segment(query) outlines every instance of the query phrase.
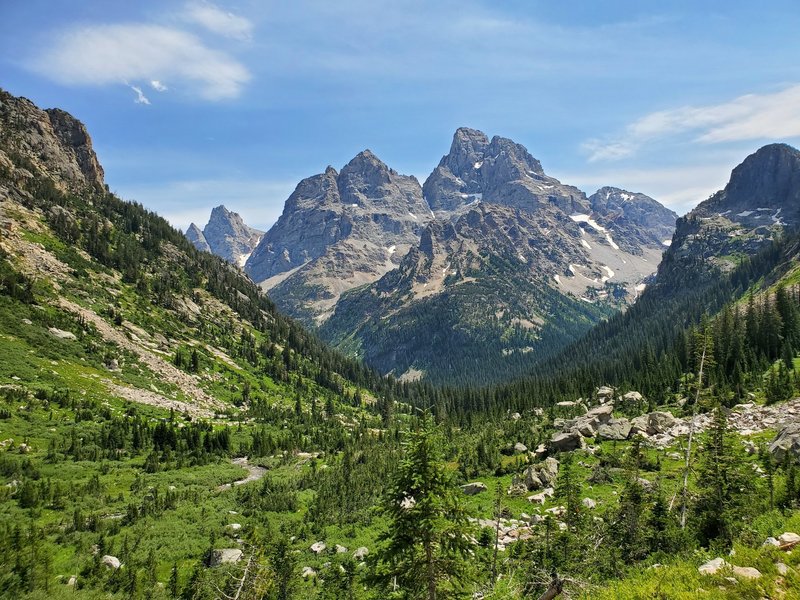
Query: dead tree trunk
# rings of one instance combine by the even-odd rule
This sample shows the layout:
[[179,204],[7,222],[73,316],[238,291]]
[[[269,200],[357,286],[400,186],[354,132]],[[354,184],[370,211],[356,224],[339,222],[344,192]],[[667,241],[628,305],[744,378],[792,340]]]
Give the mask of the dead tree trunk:
[[538,600],[551,600],[555,598],[560,595],[563,589],[564,580],[559,577],[557,573],[553,573],[553,577],[549,587],[539,598]]

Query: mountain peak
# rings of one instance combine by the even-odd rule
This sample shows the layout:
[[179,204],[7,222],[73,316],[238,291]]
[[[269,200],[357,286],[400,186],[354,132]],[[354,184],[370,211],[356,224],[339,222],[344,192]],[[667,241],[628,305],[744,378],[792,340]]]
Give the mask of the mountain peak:
[[202,232],[194,222],[188,228],[185,235],[199,250],[213,253],[236,265],[242,266],[258,243],[264,233],[246,225],[240,215],[227,209],[223,204],[213,208],[208,222]]
[[785,216],[794,225],[798,224],[796,215],[800,216],[798,209],[800,205],[800,151],[786,144],[774,143],[762,147],[748,157],[733,170],[729,182],[723,192],[715,197],[714,208],[753,210],[763,208],[782,209]]

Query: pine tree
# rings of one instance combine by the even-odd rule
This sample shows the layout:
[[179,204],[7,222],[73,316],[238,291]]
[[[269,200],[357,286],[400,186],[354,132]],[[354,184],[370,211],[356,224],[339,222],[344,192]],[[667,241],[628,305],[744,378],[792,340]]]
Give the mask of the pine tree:
[[390,491],[383,504],[383,511],[390,521],[388,531],[381,536],[382,546],[376,554],[374,579],[388,590],[402,592],[404,598],[435,600],[452,596],[468,582],[466,558],[472,549],[468,537],[471,530],[458,491],[441,456],[435,433],[429,418],[426,414],[408,435],[405,451]]
[[698,495],[695,502],[693,519],[696,524],[696,532],[700,543],[706,545],[714,541],[728,547],[740,528],[747,509],[747,498],[753,487],[753,474],[748,464],[737,452],[741,444],[730,432],[724,408],[718,407],[714,413],[714,421],[706,437],[700,458],[697,480]]

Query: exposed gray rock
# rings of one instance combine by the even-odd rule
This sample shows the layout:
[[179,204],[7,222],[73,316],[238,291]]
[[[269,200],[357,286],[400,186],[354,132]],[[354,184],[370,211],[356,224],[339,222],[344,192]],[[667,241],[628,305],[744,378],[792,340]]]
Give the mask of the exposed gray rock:
[[732,571],[735,576],[744,579],[753,580],[758,579],[762,576],[761,572],[757,569],[753,567],[747,567],[733,566]]
[[612,419],[598,428],[598,436],[607,440],[617,440],[619,441],[628,439],[631,431],[631,424],[627,419],[621,418],[619,419]]
[[554,451],[561,452],[575,450],[583,447],[585,444],[583,437],[578,431],[571,431],[567,432],[560,432],[553,435],[550,441],[550,448]]
[[241,560],[243,553],[241,549],[235,548],[226,548],[222,549],[216,549],[212,552],[209,566],[213,567],[225,564],[231,564],[239,562]]
[[466,495],[475,495],[487,491],[487,487],[484,483],[480,482],[475,482],[460,486],[462,490]]
[[104,555],[101,559],[101,564],[111,569],[116,570],[121,567],[121,562],[117,557],[109,555]]
[[59,339],[66,340],[77,340],[76,336],[72,332],[64,331],[54,327],[50,327],[48,330],[51,335]]
[[782,462],[788,453],[796,458],[800,457],[800,422],[794,422],[786,425],[780,430],[776,437],[770,445],[769,450],[778,462]]
[[727,562],[720,556],[705,563],[698,568],[698,570],[701,574],[708,575],[714,575],[725,568],[729,566]]
[[228,210],[223,204],[212,209],[210,219],[201,233],[195,223],[191,224],[185,235],[198,250],[212,252],[229,262],[238,266],[243,267],[245,263],[265,233],[246,225],[239,214]]
[[311,551],[316,554],[320,554],[326,550],[327,549],[327,545],[323,542],[322,541],[318,541],[311,545],[310,548]]
[[211,253],[213,252],[202,231],[195,223],[191,223],[189,227],[185,233],[185,237],[200,251]]
[[517,442],[514,446],[514,452],[517,453],[526,453],[528,450],[527,446],[526,446],[520,442]]
[[670,412],[661,412],[657,411],[649,414],[648,417],[648,424],[647,433],[651,434],[659,434],[668,432],[676,423],[675,417]]
[[356,550],[353,554],[353,558],[357,560],[362,560],[368,556],[369,552],[369,548],[363,546],[356,549]]

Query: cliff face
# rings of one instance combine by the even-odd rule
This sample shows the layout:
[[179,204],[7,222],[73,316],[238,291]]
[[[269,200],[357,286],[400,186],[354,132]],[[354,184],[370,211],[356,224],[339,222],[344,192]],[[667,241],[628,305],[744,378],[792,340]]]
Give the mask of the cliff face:
[[[41,110],[27,99],[15,97],[0,89],[0,137],[5,148],[22,156],[40,171],[50,175],[57,188],[78,191],[85,188],[104,189],[104,174],[93,148],[91,139],[84,125],[69,114],[59,109]],[[0,150],[0,165],[9,168],[11,162],[4,152]],[[17,177],[27,177],[24,169],[18,169]]]

